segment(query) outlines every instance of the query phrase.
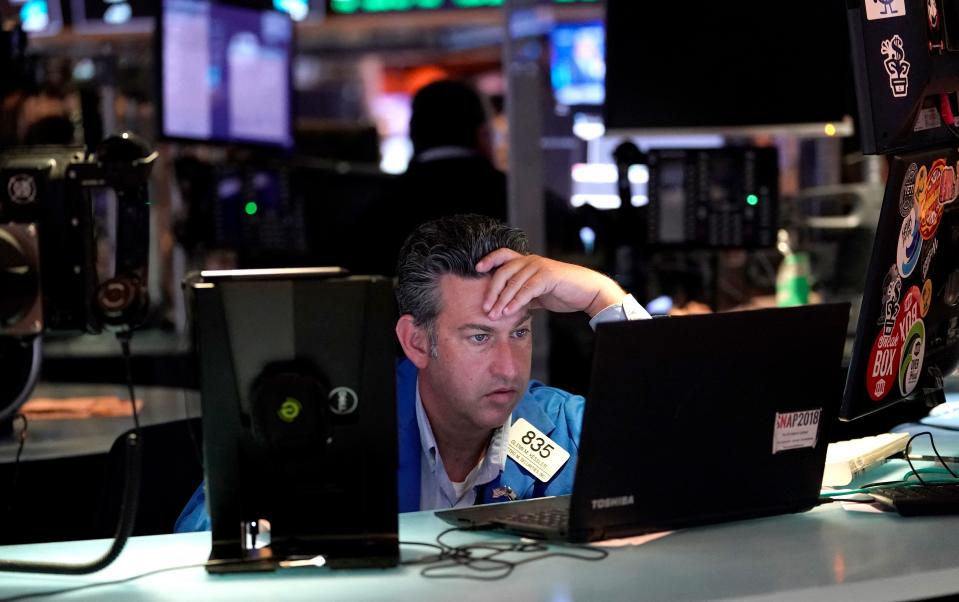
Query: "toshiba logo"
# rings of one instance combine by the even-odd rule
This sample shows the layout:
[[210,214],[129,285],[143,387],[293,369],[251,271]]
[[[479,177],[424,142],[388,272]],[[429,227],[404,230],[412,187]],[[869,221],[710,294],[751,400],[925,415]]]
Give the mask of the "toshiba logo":
[[634,495],[628,495],[626,496],[612,497],[595,499],[591,500],[592,508],[595,510],[626,506],[634,504]]

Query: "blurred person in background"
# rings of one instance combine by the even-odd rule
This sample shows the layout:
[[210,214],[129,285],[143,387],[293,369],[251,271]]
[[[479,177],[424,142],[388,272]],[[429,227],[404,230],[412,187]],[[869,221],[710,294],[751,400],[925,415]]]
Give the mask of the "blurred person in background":
[[423,86],[413,97],[409,130],[413,148],[413,156],[406,171],[398,177],[383,201],[375,239],[380,250],[377,272],[393,275],[398,253],[403,241],[420,224],[441,217],[458,214],[476,214],[488,216],[503,222],[507,220],[507,183],[505,174],[494,166],[491,114],[487,99],[468,83],[452,79],[443,79]]

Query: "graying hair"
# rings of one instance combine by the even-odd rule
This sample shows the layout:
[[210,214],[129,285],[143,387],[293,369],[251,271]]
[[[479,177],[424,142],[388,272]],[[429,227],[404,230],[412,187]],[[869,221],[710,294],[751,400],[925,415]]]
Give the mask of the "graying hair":
[[429,339],[431,356],[436,354],[435,322],[440,311],[439,280],[441,276],[448,274],[469,278],[479,278],[488,275],[478,273],[475,268],[480,259],[498,248],[507,248],[524,255],[528,254],[528,239],[524,232],[486,216],[471,214],[445,217],[422,224],[407,238],[400,252],[397,268],[396,296],[400,315],[411,314],[416,326],[426,327]]

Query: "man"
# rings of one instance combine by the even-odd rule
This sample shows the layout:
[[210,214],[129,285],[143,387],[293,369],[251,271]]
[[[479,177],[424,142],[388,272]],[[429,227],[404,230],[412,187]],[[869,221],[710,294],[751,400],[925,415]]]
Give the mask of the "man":
[[[397,407],[400,449],[398,504],[401,512],[462,506],[490,502],[565,494],[571,491],[584,402],[583,398],[530,380],[532,350],[530,310],[540,308],[561,312],[584,311],[594,325],[601,321],[646,318],[650,315],[611,279],[589,269],[528,254],[525,233],[486,216],[462,215],[431,221],[414,230],[400,252],[396,293],[400,312],[395,331],[406,357],[397,367]],[[539,449],[565,450],[570,456],[563,464],[549,467],[540,479],[508,451],[510,438],[521,438],[534,431]],[[209,528],[201,487],[178,519],[177,532]],[[539,432],[524,427],[511,435],[511,427],[521,419]]]
[[[530,309],[541,308],[560,312],[583,311],[596,321],[649,315],[612,280],[595,271],[528,254],[525,234],[491,219],[475,215],[445,218],[422,225],[409,237],[400,254],[397,289],[400,317],[395,330],[407,359],[399,365],[397,375],[400,448],[399,501],[400,511],[450,507],[570,493],[584,399],[529,380],[532,351]],[[522,417],[558,447],[570,453],[570,459],[545,481],[538,479],[508,453],[511,425]]]
[[392,275],[398,253],[407,236],[421,223],[444,216],[472,213],[486,215],[503,221],[507,220],[507,177],[494,166],[490,112],[483,96],[468,84],[457,80],[447,79],[427,84],[416,93],[412,102],[409,133],[414,153],[406,171],[395,180],[385,195],[375,223],[385,225],[378,237],[376,272]]

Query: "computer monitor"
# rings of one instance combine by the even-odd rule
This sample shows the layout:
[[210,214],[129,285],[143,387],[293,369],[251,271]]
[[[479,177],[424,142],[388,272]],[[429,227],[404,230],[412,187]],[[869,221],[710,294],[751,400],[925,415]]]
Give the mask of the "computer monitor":
[[291,194],[289,170],[274,162],[252,162],[242,165],[237,164],[218,166],[213,169],[215,191],[212,205],[213,233],[212,247],[222,249],[233,249],[237,252],[238,268],[254,268],[309,265],[308,252],[310,245],[305,228],[303,204],[300,197]]
[[[326,14],[342,15],[390,12],[395,13],[417,13],[442,10],[495,8],[502,7],[504,0],[423,0],[413,1],[353,0],[325,0]],[[551,4],[559,6],[578,4],[600,4],[602,0],[551,0]]]
[[956,171],[959,166],[959,152],[952,146],[895,157],[892,163],[868,269],[840,417],[847,420],[865,415],[902,400],[917,399],[932,403],[942,401],[943,380],[959,367],[959,209]]
[[160,96],[159,118],[161,134],[166,138],[202,142],[222,142],[287,148],[293,145],[291,68],[293,52],[293,25],[287,13],[217,3],[206,0],[161,0],[157,26],[157,56]]
[[718,10],[671,2],[639,2],[635,0],[607,0],[605,125],[607,130],[636,131],[783,131],[824,135],[826,123],[834,125],[836,134],[851,134],[851,103],[850,65],[844,3],[837,0],[812,2],[783,14],[781,3],[764,0],[741,0],[723,3]]
[[555,99],[560,104],[574,107],[589,106],[602,106],[605,93],[605,33],[603,23],[599,21],[578,23],[565,23],[556,25],[550,32],[550,76]]
[[[275,270],[235,270],[202,272],[190,287],[200,375],[207,501],[212,525],[211,573],[274,567],[276,562],[294,557],[324,557],[328,567],[392,566],[398,562],[396,475],[398,452],[395,408],[394,343],[395,309],[391,282],[385,278],[345,276],[341,270],[327,268]],[[263,550],[263,533],[269,523],[269,550]]]
[[[867,154],[905,152],[956,142],[955,128],[946,124],[957,112],[956,91],[959,87],[959,6],[955,2],[939,0],[882,0],[882,1],[848,2],[848,23],[854,69],[863,152]],[[950,108],[943,111],[943,99]]]
[[23,31],[32,37],[56,35],[63,28],[63,19],[60,0],[10,0],[11,8],[17,11]]
[[156,4],[150,0],[70,0],[71,16],[71,25],[75,31],[85,33],[104,33],[151,32],[153,27],[156,11]]

